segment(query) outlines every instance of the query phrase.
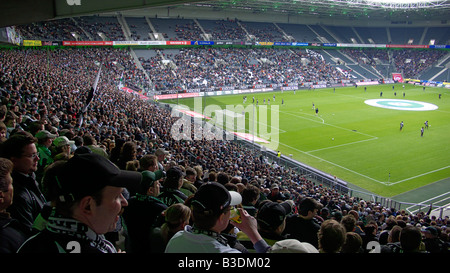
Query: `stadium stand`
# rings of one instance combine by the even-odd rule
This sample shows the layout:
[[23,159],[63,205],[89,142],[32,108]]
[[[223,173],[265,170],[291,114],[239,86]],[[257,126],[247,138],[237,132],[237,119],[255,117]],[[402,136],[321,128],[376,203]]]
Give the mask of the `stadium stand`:
[[[130,58],[126,50],[86,48],[86,49],[55,50],[50,53],[51,62],[49,75],[51,80],[43,82],[42,77],[46,75],[47,67],[40,65],[39,59],[48,52],[33,49],[1,51],[1,61],[2,65],[1,78],[2,102],[7,108],[9,112],[14,111],[26,118],[17,121],[18,126],[11,131],[11,136],[22,130],[30,130],[30,121],[43,123],[44,127],[59,134],[68,130],[75,136],[82,137],[86,134],[91,134],[99,146],[110,156],[113,152],[109,143],[114,143],[132,141],[143,150],[143,154],[153,154],[157,148],[163,147],[171,153],[170,163],[184,167],[201,165],[206,174],[219,170],[226,173],[231,177],[239,176],[258,188],[264,193],[277,181],[276,177],[281,176],[282,191],[287,198],[297,203],[305,197],[313,197],[331,212],[329,217],[335,219],[339,213],[344,216],[354,210],[357,214],[357,221],[363,226],[375,220],[378,226],[377,235],[384,230],[384,219],[392,218],[410,225],[427,227],[434,226],[440,231],[440,236],[448,243],[448,219],[441,219],[429,216],[424,213],[413,215],[387,207],[383,207],[374,202],[353,198],[313,183],[293,172],[267,162],[263,158],[234,142],[201,140],[189,143],[177,142],[170,138],[169,130],[174,120],[167,109],[158,105],[135,99],[134,95],[117,90],[114,80],[120,73],[112,63],[117,62],[133,71],[125,60]],[[104,75],[98,95],[93,101],[82,125],[78,126],[87,91],[98,69],[93,63],[93,59],[99,61],[106,57],[108,61],[104,63]],[[80,70],[80,64],[93,64],[84,69]],[[324,220],[317,216],[315,219],[320,223]],[[196,156],[191,161],[189,154]],[[249,164],[239,164],[239,162],[249,162]],[[42,95],[39,90],[46,90]],[[220,157],[214,156],[219,153]]]
[[[169,40],[173,41],[188,40],[262,41],[284,42],[289,40],[299,42],[340,43],[395,44],[409,44],[416,45],[421,42],[426,43],[433,39],[435,43],[446,42],[444,33],[449,30],[437,27],[421,28],[408,28],[350,27],[315,25],[277,24],[246,22],[235,20],[196,20],[180,18],[172,19],[167,19],[144,17],[129,17],[122,20],[120,16],[115,17],[93,16],[86,16],[59,20],[17,27],[25,39],[36,39],[57,41],[66,40],[87,40],[116,41],[126,40],[124,29],[129,29],[132,40]],[[434,50],[423,51],[411,49],[394,50],[390,51],[369,49],[365,48],[363,53],[380,56],[355,56],[347,54],[350,50],[341,50],[319,49],[318,52],[330,67],[331,70],[348,71],[353,71],[350,76],[353,80],[372,80],[389,77],[391,72],[403,72],[404,78],[420,78],[422,73],[427,73],[426,80],[434,78],[442,79],[446,77],[445,73],[440,73],[442,69],[433,69],[437,64],[436,62],[446,55],[446,51]],[[147,67],[147,72],[153,79],[153,88],[158,91],[165,90],[169,91],[177,89],[173,86],[183,86],[179,82],[168,84],[174,77],[183,78],[194,78],[209,81],[211,77],[200,74],[211,74],[210,69],[193,71],[189,76],[183,75],[187,71],[183,71],[176,65],[170,65],[175,62],[173,58],[182,58],[183,51],[174,51],[166,55],[162,50],[156,60],[151,60],[143,56],[139,56],[143,67]],[[264,65],[278,64],[277,58],[272,54],[264,56],[261,52],[251,51],[246,59],[252,74],[257,74],[262,64],[260,60],[269,60]],[[220,65],[220,59],[214,55],[222,52],[215,52],[204,61],[209,64],[214,59],[216,65]],[[347,73],[337,76],[338,72],[333,72],[335,80],[350,77]],[[291,61],[300,51],[289,53],[287,60]],[[317,76],[309,79],[306,75],[304,81],[321,81]],[[306,63],[311,63],[311,57],[301,53],[302,57],[306,59]],[[147,62],[158,63],[151,69],[147,66]],[[411,63],[419,68],[411,70]],[[262,82],[276,82],[272,80],[263,79]],[[362,52],[362,50],[352,49],[351,52]],[[147,81],[139,86],[148,86]],[[162,74],[169,78],[161,79]],[[218,86],[214,81],[209,84]],[[258,53],[258,58],[251,58]],[[158,69],[163,68],[164,74]],[[267,75],[257,75],[261,78]],[[236,58],[231,62],[238,62]],[[256,60],[259,64],[255,65]]]

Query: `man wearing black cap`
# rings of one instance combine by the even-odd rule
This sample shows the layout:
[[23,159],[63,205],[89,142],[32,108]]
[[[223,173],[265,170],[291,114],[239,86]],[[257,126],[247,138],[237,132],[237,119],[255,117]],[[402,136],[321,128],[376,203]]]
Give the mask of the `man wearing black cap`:
[[[232,191],[228,191],[222,184],[215,182],[208,182],[201,185],[190,201],[194,225],[192,226],[187,225],[184,230],[175,234],[168,243],[165,252],[168,253],[241,253],[240,251],[230,246],[226,238],[220,234],[230,223],[230,210],[235,206],[242,202],[242,198],[239,193]],[[256,252],[265,252],[270,248],[257,231],[257,226],[256,219],[248,214],[245,210],[239,208],[241,223],[231,222],[247,235],[254,245]]]
[[65,253],[69,252],[84,253],[117,253],[114,245],[104,238],[103,234],[114,230],[124,207],[128,205],[127,201],[122,194],[123,188],[137,188],[141,181],[141,174],[137,172],[120,170],[107,159],[97,154],[92,153],[76,155],[69,160],[55,173],[53,190],[57,196],[55,200],[55,205],[49,217],[47,227],[42,231],[25,242],[17,252],[22,253]]
[[[292,212],[292,207],[290,203],[286,202],[279,203],[268,200],[264,200],[261,204],[256,217],[258,224],[258,230],[261,235],[266,242],[271,246],[278,241],[286,239],[286,236],[282,234],[285,228],[287,214],[288,215]],[[246,235],[245,236],[242,232],[238,232],[237,237],[240,242],[249,250],[253,247],[248,244],[249,241]]]
[[422,228],[422,233],[424,236],[423,243],[424,241],[426,251],[430,253],[448,253],[450,252],[449,245],[447,244],[439,238],[439,236],[437,228],[433,226],[429,226],[423,229]]
[[160,217],[163,211],[169,207],[156,197],[160,194],[160,185],[159,180],[162,176],[162,172],[158,170],[156,172],[146,171],[141,171],[142,177],[142,181],[139,189],[136,195],[132,197],[128,200],[128,206],[124,209],[123,216],[127,229],[128,236],[126,239],[127,253],[150,253],[151,251],[150,235],[154,224],[157,223],[158,227],[163,223],[158,223]]

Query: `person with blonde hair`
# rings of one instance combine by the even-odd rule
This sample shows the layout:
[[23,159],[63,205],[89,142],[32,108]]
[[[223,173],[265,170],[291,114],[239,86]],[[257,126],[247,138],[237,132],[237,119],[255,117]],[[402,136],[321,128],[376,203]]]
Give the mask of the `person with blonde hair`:
[[161,227],[155,227],[152,232],[151,246],[152,250],[151,252],[158,253],[163,253],[169,240],[179,231],[184,229],[185,226],[188,225],[191,217],[191,211],[189,207],[181,203],[176,203],[167,208],[163,213],[165,221]]

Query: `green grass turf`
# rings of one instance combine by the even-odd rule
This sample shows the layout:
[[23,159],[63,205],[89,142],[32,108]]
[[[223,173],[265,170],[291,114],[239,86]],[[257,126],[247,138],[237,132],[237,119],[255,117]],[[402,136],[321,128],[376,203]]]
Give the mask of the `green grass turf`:
[[[291,154],[294,159],[331,174],[374,193],[387,197],[392,196],[450,177],[450,92],[443,88],[427,87],[424,92],[422,87],[405,84],[405,90],[400,83],[395,85],[396,97],[391,85],[367,86],[366,92],[363,86],[336,88],[335,93],[332,88],[311,90],[305,90],[274,92],[208,97],[202,99],[202,105],[216,105],[223,110],[228,105],[234,106],[239,105],[247,106],[252,104],[252,96],[259,100],[260,110],[264,98],[271,99],[271,105],[278,105],[279,130],[269,128],[269,135],[259,136],[273,142],[269,145],[287,155]],[[403,99],[402,93],[405,92],[405,99],[436,104],[440,108],[432,111],[405,111],[379,108],[367,105],[363,102],[368,99],[379,99],[381,90],[385,99]],[[180,99],[178,103],[194,109],[194,99]],[[420,129],[428,119],[430,127],[425,129],[424,136],[420,137]],[[277,111],[273,109],[267,114],[267,124],[271,125],[271,118]],[[312,102],[319,110],[317,117],[312,107]],[[252,133],[252,127],[247,123],[247,132]],[[403,130],[399,130],[401,121],[405,122]],[[243,95],[247,95],[247,102],[243,104]],[[438,98],[438,93],[442,93],[442,99]],[[273,103],[273,95],[277,97]],[[283,98],[284,104],[280,105]]]

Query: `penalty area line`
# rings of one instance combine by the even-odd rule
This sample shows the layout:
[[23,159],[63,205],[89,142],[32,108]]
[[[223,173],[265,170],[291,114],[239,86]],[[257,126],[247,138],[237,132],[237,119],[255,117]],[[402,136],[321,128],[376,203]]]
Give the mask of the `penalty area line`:
[[393,185],[407,181],[430,174],[443,170],[450,168],[450,165],[434,170],[424,173],[405,179],[394,182],[392,182],[388,185]]
[[392,186],[401,183],[433,173],[450,168],[450,165],[431,171],[414,176],[401,180],[393,182],[391,181],[381,181],[379,180],[363,174],[356,171],[335,163],[314,155],[309,152],[303,151],[281,142],[278,142],[278,144],[282,145],[291,149],[307,155],[327,163],[331,165],[335,166],[352,173],[357,175],[368,179],[377,183],[382,184],[386,186]]

